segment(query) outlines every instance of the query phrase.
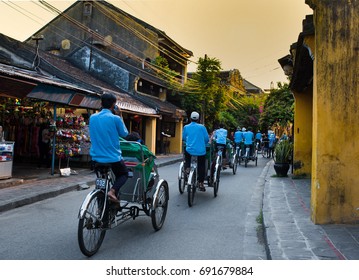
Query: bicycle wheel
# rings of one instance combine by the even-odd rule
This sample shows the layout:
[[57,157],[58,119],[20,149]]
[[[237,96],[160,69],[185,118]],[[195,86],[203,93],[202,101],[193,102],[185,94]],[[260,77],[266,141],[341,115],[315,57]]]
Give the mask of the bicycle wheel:
[[233,171],[232,169],[234,176],[236,173],[238,164],[238,160],[237,155],[234,155],[233,160]]
[[217,197],[219,185],[220,179],[220,168],[217,168],[219,169],[214,172],[216,172],[216,176],[214,177],[216,177],[213,188],[214,188],[214,197]]
[[184,167],[182,164],[180,173],[181,175],[179,177],[178,181],[178,185],[180,194],[183,194],[185,189],[186,184],[185,183],[185,172]]
[[168,186],[166,181],[163,181],[158,188],[159,189],[155,192],[156,196],[153,200],[155,204],[153,205],[153,209],[151,212],[151,219],[153,227],[156,231],[160,230],[162,227],[166,217],[168,205],[169,195],[168,190]]
[[78,242],[81,252],[85,255],[89,257],[95,254],[99,249],[105,237],[106,231],[103,227],[103,223],[100,219],[105,200],[105,196],[103,192],[96,192],[90,199],[86,209],[83,217],[79,219],[78,228]]
[[193,172],[192,177],[190,175],[191,179],[191,182],[188,182],[188,188],[187,186],[188,196],[188,203],[189,207],[192,207],[194,200],[196,189],[196,176],[197,178],[195,171],[190,171]]

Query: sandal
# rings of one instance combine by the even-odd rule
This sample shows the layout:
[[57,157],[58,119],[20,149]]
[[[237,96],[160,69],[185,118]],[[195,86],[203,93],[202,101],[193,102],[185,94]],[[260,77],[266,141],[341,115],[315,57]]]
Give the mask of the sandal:
[[115,194],[115,190],[113,189],[111,189],[108,193],[108,199],[112,202],[118,204],[120,204],[120,202],[116,196]]
[[199,185],[199,191],[205,192],[206,190],[203,184],[203,183]]

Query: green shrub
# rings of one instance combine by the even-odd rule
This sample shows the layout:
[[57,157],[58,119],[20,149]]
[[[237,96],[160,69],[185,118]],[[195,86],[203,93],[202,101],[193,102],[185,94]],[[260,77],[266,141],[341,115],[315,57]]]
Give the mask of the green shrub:
[[290,163],[291,161],[293,149],[293,144],[287,140],[282,140],[275,146],[275,150],[274,161],[277,163]]

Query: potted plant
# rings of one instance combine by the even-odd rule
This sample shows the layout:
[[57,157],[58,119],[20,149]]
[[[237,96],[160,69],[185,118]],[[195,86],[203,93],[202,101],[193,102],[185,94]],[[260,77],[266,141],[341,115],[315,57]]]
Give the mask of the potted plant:
[[274,168],[277,174],[277,176],[282,177],[286,177],[290,166],[291,158],[292,160],[293,144],[288,140],[282,140],[275,146],[274,163],[275,161]]

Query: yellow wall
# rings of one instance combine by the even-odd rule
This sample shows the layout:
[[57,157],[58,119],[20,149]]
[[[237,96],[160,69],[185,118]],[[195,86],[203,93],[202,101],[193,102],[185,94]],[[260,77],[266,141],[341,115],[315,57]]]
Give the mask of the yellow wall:
[[313,90],[313,150],[312,173],[312,195],[311,199],[312,217],[313,222],[317,224],[336,223],[349,223],[358,221],[359,215],[359,178],[358,174],[359,166],[359,71],[359,9],[357,9],[356,1],[334,1],[312,0],[311,5],[314,9],[315,37],[314,83]]
[[[311,176],[312,160],[312,135],[313,101],[313,88],[309,88],[304,92],[293,92],[295,98],[294,127],[294,161],[293,163],[294,175],[301,176],[305,175],[307,177]],[[304,38],[304,42],[311,50],[313,52],[315,48],[314,36],[309,36]]]
[[146,145],[151,152],[155,154],[156,150],[156,119],[155,117],[151,117],[146,120],[146,125],[145,142]]
[[177,154],[182,153],[182,136],[183,124],[183,120],[178,121],[180,122],[176,122],[175,135],[175,137],[171,138],[170,139],[170,153],[174,153]]
[[311,173],[312,163],[312,113],[313,115],[312,106],[312,88],[306,92],[294,93],[295,98],[294,133],[294,161],[293,163],[294,175],[310,177]]

